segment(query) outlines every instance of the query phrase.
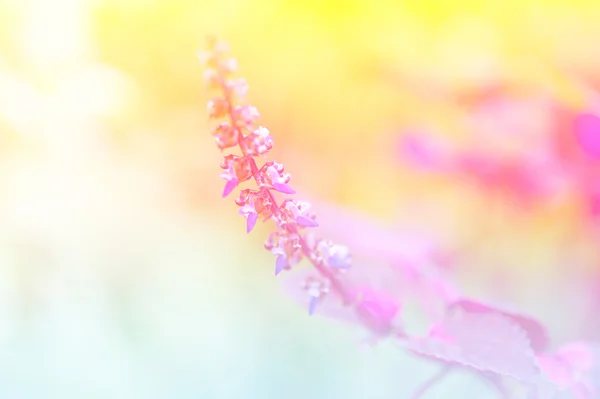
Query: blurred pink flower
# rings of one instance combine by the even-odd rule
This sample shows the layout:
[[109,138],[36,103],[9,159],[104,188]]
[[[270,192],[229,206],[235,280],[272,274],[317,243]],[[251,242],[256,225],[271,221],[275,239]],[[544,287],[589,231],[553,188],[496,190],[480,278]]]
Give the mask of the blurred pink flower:
[[578,141],[583,150],[591,157],[600,159],[600,118],[598,115],[587,113],[583,113],[575,116],[575,134]]
[[[430,134],[412,128],[400,136],[399,155],[402,161],[417,170],[436,173],[450,178],[470,181],[484,193],[504,196],[516,200],[516,204],[526,208],[546,202],[560,195],[565,198],[577,198],[581,201],[582,217],[593,222],[600,216],[600,113],[594,108],[583,110],[571,110],[556,101],[542,101],[513,98],[507,93],[494,91],[485,96],[472,99],[468,102],[469,110],[491,120],[496,119],[506,131],[504,136],[511,137],[512,145],[519,150],[504,155],[486,143],[496,141],[484,131],[474,131],[472,143],[463,148],[455,148]],[[505,109],[512,110],[512,127],[506,125],[506,118],[500,115]],[[533,117],[543,118],[545,122],[538,126],[527,122]]]
[[431,172],[452,178],[470,181],[479,189],[487,193],[507,195],[516,200],[519,205],[528,206],[545,199],[555,194],[560,186],[557,177],[559,173],[552,159],[539,152],[539,149],[533,149],[526,154],[515,156],[501,155],[490,151],[477,148],[455,149],[441,140],[433,138],[423,134],[410,133],[401,137],[400,142],[400,156],[403,161],[417,170]]
[[449,166],[450,147],[445,143],[434,136],[423,132],[409,130],[400,137],[397,145],[399,157],[414,167],[421,171],[442,173],[448,170]]
[[600,211],[600,118],[594,110],[580,111],[569,110],[563,107],[558,107],[555,113],[556,127],[553,135],[554,143],[554,153],[562,166],[569,182],[569,188],[572,192],[574,197],[580,201],[582,218],[593,226],[598,226]]

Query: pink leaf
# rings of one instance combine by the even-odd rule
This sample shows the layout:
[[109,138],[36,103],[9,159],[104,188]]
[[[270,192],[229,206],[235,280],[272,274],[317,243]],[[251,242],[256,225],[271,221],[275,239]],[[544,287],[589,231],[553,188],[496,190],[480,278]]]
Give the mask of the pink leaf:
[[497,305],[492,305],[466,298],[462,298],[455,301],[449,305],[450,308],[457,307],[465,310],[471,313],[495,313],[506,317],[512,321],[525,331],[535,352],[541,352],[546,349],[549,340],[546,329],[541,323],[533,317],[516,310],[510,310],[506,307],[501,307]]
[[539,369],[537,365],[533,350],[526,336],[526,332],[510,319],[498,313],[472,313],[462,309],[457,309],[448,312],[442,321],[434,329],[435,333],[422,338],[410,339],[403,344],[415,354],[437,360],[445,363],[469,367],[481,372],[489,372],[504,376],[509,376],[522,381],[534,381],[539,375]]

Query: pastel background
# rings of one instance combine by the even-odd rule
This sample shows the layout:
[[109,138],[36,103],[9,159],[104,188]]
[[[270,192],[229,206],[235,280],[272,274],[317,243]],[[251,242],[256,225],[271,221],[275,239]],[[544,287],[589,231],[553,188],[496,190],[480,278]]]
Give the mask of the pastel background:
[[[328,319],[307,317],[306,310],[286,297],[273,273],[273,258],[261,248],[269,226],[262,226],[248,236],[233,200],[221,200],[220,155],[209,132],[205,108],[208,98],[196,54],[210,33],[227,41],[250,85],[249,97],[276,139],[272,157],[286,164],[300,196],[346,207],[400,228],[436,234],[448,248],[461,248],[456,278],[470,294],[516,302],[548,323],[554,343],[578,337],[577,326],[585,317],[576,288],[563,283],[573,267],[597,269],[594,239],[572,230],[578,209],[567,199],[521,212],[458,181],[425,177],[398,163],[395,145],[399,132],[418,126],[458,144],[466,139],[470,126],[468,109],[448,93],[477,88],[498,81],[506,82],[515,93],[553,95],[574,106],[583,102],[586,82],[597,82],[600,65],[600,3],[596,1],[548,0],[525,1],[245,0],[105,0],[4,0],[0,10],[0,398],[382,398],[406,398],[436,367],[413,359],[387,342],[372,349],[359,346],[360,333]],[[484,398],[493,396],[468,375],[456,374],[428,394],[428,398]],[[545,122],[535,108],[522,118],[535,129]]]

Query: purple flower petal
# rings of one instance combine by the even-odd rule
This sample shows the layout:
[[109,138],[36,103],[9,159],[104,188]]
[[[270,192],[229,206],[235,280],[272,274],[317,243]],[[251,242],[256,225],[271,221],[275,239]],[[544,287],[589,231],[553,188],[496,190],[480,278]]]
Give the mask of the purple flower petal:
[[289,185],[284,183],[280,183],[274,182],[272,185],[273,188],[279,192],[287,194],[294,194],[296,193],[294,189],[289,186]]
[[296,219],[295,219],[298,224],[305,227],[317,227],[319,226],[317,222],[315,220],[302,216],[297,216]]
[[253,229],[258,219],[258,214],[254,212],[253,213],[249,213],[247,217],[246,230],[247,233],[250,233]]
[[313,315],[317,305],[319,297],[312,296],[310,297],[309,308],[309,315]]
[[281,273],[284,269],[287,263],[287,258],[286,256],[282,254],[277,257],[275,269],[275,274],[276,276]]
[[330,261],[328,264],[329,267],[336,269],[348,269],[350,268],[350,264],[345,261],[340,260],[336,260],[334,261]]
[[238,183],[237,179],[230,179],[232,180],[228,180],[224,188],[224,190],[222,196],[224,198],[228,196],[238,184]]

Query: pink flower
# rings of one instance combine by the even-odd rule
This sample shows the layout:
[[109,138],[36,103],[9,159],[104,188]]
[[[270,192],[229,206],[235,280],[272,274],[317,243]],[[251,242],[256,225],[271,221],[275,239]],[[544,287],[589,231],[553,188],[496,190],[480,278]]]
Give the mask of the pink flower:
[[264,221],[273,216],[273,210],[275,207],[272,198],[267,190],[261,189],[259,190],[243,189],[235,200],[236,204],[241,207],[248,207],[244,209],[254,209],[258,216],[262,216]]
[[222,63],[222,65],[225,70],[230,73],[236,71],[238,66],[237,60],[234,58],[227,58],[229,59],[225,59]]
[[225,121],[216,127],[214,131],[215,141],[218,147],[222,150],[226,148],[234,147],[238,145],[238,137],[239,133],[238,130]]
[[226,99],[218,97],[209,101],[207,105],[207,110],[210,118],[221,118],[227,116],[228,105],[229,105]]
[[311,204],[305,201],[291,200],[286,200],[281,204],[282,211],[287,213],[288,219],[293,219],[299,225],[303,227],[318,227],[318,224],[315,220],[315,216],[310,212]]
[[275,275],[279,275],[284,269],[288,269],[302,259],[302,246],[298,234],[284,231],[278,231],[273,233],[269,236],[269,240],[265,244],[265,248],[277,256],[275,270]]
[[226,172],[221,173],[220,177],[226,180],[226,182],[222,196],[224,198],[230,194],[235,188],[239,184],[233,163],[230,163],[227,168]]
[[219,87],[219,83],[218,74],[215,70],[209,68],[205,70],[203,74],[203,78],[206,83],[207,87],[212,89],[217,88]]
[[233,108],[233,112],[234,116],[237,121],[239,126],[246,128],[250,128],[252,126],[257,122],[260,117],[258,110],[254,106],[248,105],[238,105]]
[[329,280],[316,276],[310,276],[302,281],[302,287],[307,293],[309,297],[309,315],[314,314],[317,304],[329,293],[330,288],[330,284]]
[[272,161],[268,161],[260,170],[262,178],[265,182],[277,191],[286,194],[294,194],[296,191],[287,184],[291,178],[290,174],[284,173],[284,169],[283,165]]
[[246,154],[251,155],[257,155],[262,156],[269,152],[273,146],[273,140],[268,129],[260,125],[257,129],[247,136],[243,138],[243,144],[245,148]]
[[352,259],[348,246],[336,244],[329,240],[321,240],[317,245],[317,249],[322,258],[325,265],[337,269],[348,269],[351,265]]
[[[225,82],[225,88],[230,91],[235,93],[239,98],[242,98],[246,97],[248,90],[248,85],[245,79],[241,78],[237,78],[239,79],[231,80]],[[231,71],[226,71],[229,72],[233,72]]]
[[223,160],[221,167],[226,170],[219,176],[227,181],[223,193],[223,198],[229,195],[233,189],[237,187],[239,183],[250,179],[252,175],[251,167],[246,157],[241,157],[233,155],[227,155]]

